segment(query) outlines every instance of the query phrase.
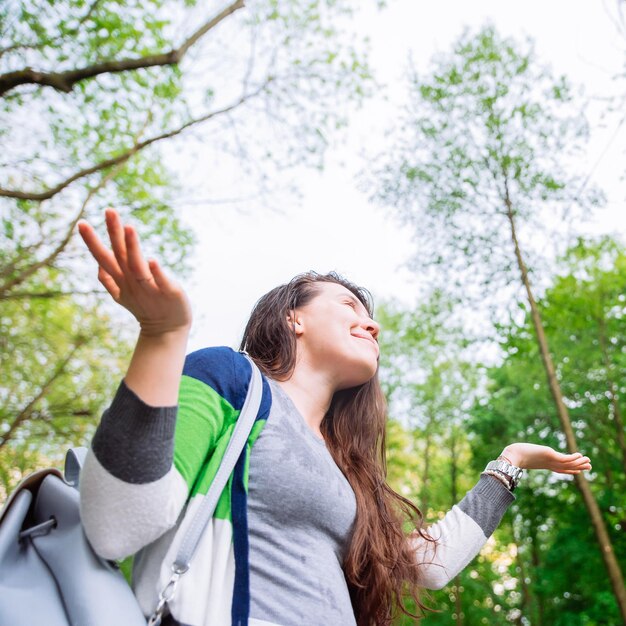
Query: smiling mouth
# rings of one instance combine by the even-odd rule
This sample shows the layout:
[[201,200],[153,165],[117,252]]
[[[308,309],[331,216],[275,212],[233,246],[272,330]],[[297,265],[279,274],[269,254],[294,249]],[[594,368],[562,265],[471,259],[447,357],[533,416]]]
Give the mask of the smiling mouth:
[[354,337],[362,339],[372,344],[376,347],[377,351],[379,351],[379,347],[377,342],[371,337],[368,337],[360,335],[353,335]]

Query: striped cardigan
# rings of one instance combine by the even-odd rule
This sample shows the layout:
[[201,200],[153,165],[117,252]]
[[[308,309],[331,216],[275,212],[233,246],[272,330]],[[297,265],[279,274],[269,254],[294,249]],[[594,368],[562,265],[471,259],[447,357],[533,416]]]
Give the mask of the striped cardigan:
[[[228,348],[208,348],[193,353],[186,358],[181,384],[178,407],[157,408],[146,405],[122,383],[109,410],[105,413],[97,430],[81,476],[81,513],[85,531],[96,552],[109,560],[134,555],[133,586],[143,612],[149,616],[156,605],[158,594],[168,581],[179,546],[216,473],[246,397],[250,376],[250,364],[242,355]],[[188,626],[248,626],[250,601],[249,590],[247,495],[250,450],[271,413],[271,389],[264,378],[262,401],[252,432],[217,506],[213,518],[201,540],[189,571],[181,577],[173,602],[168,605],[175,622]],[[443,588],[479,551],[514,497],[499,481],[484,475],[475,487],[437,523],[428,528],[438,544],[415,540],[416,559],[421,563],[425,588]]]

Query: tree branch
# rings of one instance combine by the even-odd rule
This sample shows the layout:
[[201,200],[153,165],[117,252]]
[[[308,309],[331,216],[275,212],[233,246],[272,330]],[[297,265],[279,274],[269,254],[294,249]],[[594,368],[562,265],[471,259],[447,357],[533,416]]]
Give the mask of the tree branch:
[[189,121],[176,129],[134,144],[130,149],[116,156],[79,171],[57,185],[42,192],[32,192],[10,189],[0,188],[0,197],[5,197],[42,202],[51,198],[77,180],[85,177],[107,168],[121,164],[146,147],[156,142],[176,136],[188,128],[206,121],[218,115],[229,112],[250,99],[257,96],[265,89],[271,78],[269,78],[264,84],[255,91],[240,97],[236,102],[221,109],[208,113],[203,116]]
[[77,82],[106,73],[118,73],[132,70],[158,66],[176,65],[180,62],[189,49],[208,32],[218,24],[237,10],[244,6],[244,0],[237,0],[205,23],[198,29],[177,48],[172,49],[168,52],[140,57],[106,61],[81,68],[60,72],[52,72],[38,71],[29,67],[0,75],[0,97],[21,84],[36,84],[44,86],[49,86],[61,92],[70,93]]
[[[206,121],[217,115],[227,113],[252,98],[260,94],[266,87],[272,79],[268,78],[256,91],[242,96],[235,102],[228,106],[192,120],[173,130],[137,143],[132,148],[113,159],[109,159],[76,174],[57,186],[55,193],[45,192],[46,200],[77,179],[106,168],[113,166],[119,166],[107,174],[89,193],[76,217],[71,222],[63,239],[47,257],[33,264],[0,286],[0,300],[8,297],[8,291],[23,282],[41,268],[51,264],[63,250],[70,240],[77,223],[84,215],[86,205],[93,196],[116,174],[118,169],[132,156],[144,148],[158,141],[176,136],[191,127]],[[5,190],[0,190],[0,195],[7,195]],[[8,197],[24,197],[23,193],[21,196],[13,195]],[[38,194],[31,194],[30,199],[34,199],[33,196]]]
[[0,293],[0,301],[5,300],[46,299],[50,299],[80,295],[104,295],[106,292],[100,289],[93,289],[95,290],[81,291],[61,291],[27,292],[11,292],[7,294]]

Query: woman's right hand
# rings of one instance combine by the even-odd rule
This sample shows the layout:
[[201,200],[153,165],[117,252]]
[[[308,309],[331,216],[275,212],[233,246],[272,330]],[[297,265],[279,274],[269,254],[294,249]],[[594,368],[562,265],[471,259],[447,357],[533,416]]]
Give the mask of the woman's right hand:
[[155,259],[146,261],[142,254],[138,235],[133,226],[123,225],[118,213],[111,208],[105,211],[107,229],[111,245],[110,249],[104,245],[90,224],[85,221],[78,222],[78,231],[99,266],[98,275],[99,280],[115,301],[130,311],[139,322],[142,336],[160,336],[175,332],[188,332],[191,325],[192,317],[191,308],[187,296],[179,285],[167,277]]

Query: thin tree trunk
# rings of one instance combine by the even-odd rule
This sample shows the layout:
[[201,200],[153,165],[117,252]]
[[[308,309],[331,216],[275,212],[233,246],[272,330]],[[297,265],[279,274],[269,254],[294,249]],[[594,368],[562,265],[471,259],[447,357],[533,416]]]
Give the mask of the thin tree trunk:
[[[557,409],[557,413],[566,441],[569,453],[575,453],[578,449],[577,444],[567,409],[563,401],[562,396],[541,318],[531,287],[527,271],[517,237],[514,217],[507,183],[505,178],[505,201],[516,258],[531,310],[531,315],[537,338],[542,359],[546,373],[549,388]],[[580,492],[591,519],[594,530],[609,577],[622,619],[626,625],[626,590],[622,573],[614,553],[613,547],[597,503],[584,473],[575,475],[575,482]]]
[[[457,503],[457,475],[458,471],[456,453],[456,438],[453,425],[450,441],[451,465],[451,493],[452,507]],[[462,605],[461,590],[460,591],[461,583],[460,577],[458,574],[454,579],[455,615],[456,613],[456,626],[463,626],[462,610],[463,611]]]
[[521,586],[520,616],[516,623],[522,624],[524,616],[529,617],[531,605],[531,596],[529,587],[526,581],[527,576],[526,569],[520,548],[521,540],[517,531],[516,530],[516,518],[514,518],[511,524],[513,538],[517,549],[516,552],[516,558]]
[[456,622],[456,626],[463,626],[462,609],[461,594],[460,587],[461,583],[459,574],[454,579],[454,584],[453,589],[455,600],[455,608]]
[[[529,533],[531,540],[531,562],[534,571],[537,571],[540,565],[538,541],[535,527],[531,524]],[[544,622],[544,596],[540,594],[535,594],[537,619],[535,626],[543,626]]]
[[431,436],[429,423],[427,426],[425,441],[424,466],[423,481],[421,493],[421,509],[425,517],[427,514],[429,481],[430,463],[430,452]]

